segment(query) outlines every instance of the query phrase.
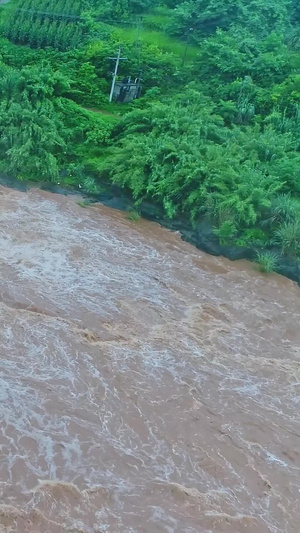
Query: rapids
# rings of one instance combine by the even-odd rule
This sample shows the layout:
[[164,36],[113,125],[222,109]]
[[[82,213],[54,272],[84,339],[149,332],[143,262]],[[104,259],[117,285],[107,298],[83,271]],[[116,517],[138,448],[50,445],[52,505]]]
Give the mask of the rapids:
[[0,440],[0,531],[11,533],[159,533],[298,533],[300,520],[299,500],[300,492],[300,291],[294,283],[278,275],[265,276],[255,271],[253,264],[208,256],[180,239],[178,235],[144,219],[134,224],[121,212],[99,205],[82,209],[73,198],[32,189],[27,193],[0,187],[0,283],[0,389],[1,411]]

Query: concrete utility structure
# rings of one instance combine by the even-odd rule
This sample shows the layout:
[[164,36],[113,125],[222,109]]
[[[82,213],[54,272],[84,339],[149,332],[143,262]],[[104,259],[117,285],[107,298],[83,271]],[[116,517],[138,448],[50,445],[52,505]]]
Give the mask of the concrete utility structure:
[[137,79],[132,82],[130,78],[126,78],[121,81],[115,83],[113,93],[113,100],[117,102],[123,103],[127,103],[135,99],[140,97],[142,89],[142,87],[140,84],[140,80]]
[[136,78],[134,82],[131,81],[131,77],[126,77],[121,81],[117,81],[118,70],[120,62],[128,59],[125,57],[121,57],[121,47],[119,47],[117,56],[108,58],[115,61],[115,66],[113,74],[112,83],[109,98],[109,102],[116,101],[116,102],[127,103],[135,99],[140,97],[142,88],[140,82],[140,78]]

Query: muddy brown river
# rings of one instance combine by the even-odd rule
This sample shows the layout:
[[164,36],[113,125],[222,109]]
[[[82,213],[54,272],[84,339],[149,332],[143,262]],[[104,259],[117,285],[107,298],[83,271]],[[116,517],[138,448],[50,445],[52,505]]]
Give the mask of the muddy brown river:
[[255,271],[253,264],[211,257],[182,241],[178,235],[147,221],[130,222],[123,213],[100,205],[84,209],[72,198],[35,190],[23,193],[1,187],[0,192],[1,277],[0,304],[0,389],[1,411],[0,440],[0,531],[11,533],[157,533],[300,533],[300,288],[280,275],[265,276]]

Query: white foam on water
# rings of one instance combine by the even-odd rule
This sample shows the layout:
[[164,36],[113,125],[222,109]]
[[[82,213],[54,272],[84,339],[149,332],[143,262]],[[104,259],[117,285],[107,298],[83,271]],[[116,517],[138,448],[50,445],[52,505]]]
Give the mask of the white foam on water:
[[0,524],[25,533],[72,531],[125,533],[141,531],[141,523],[146,532],[191,533],[218,531],[229,533],[277,533],[297,531],[300,457],[297,451],[300,432],[296,388],[300,381],[297,323],[300,317],[299,289],[279,277],[265,278],[252,271],[252,267],[206,256],[159,226],[143,221],[134,225],[121,214],[103,207],[82,209],[71,199],[36,191],[24,194],[6,190],[0,198],[1,207],[0,350],[1,452],[0,477],[3,502],[15,509],[9,518],[0,518]]

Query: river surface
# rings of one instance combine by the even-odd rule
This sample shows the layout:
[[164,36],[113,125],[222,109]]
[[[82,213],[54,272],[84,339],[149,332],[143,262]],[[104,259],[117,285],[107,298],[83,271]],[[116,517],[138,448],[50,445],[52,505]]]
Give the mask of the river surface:
[[0,531],[24,533],[205,533],[299,533],[300,513],[300,290],[294,283],[277,275],[265,276],[255,271],[253,264],[208,256],[180,239],[178,235],[147,221],[131,222],[120,212],[100,205],[82,209],[73,198],[35,190],[25,193],[0,187],[0,277],[0,390],[1,412],[0,439]]

